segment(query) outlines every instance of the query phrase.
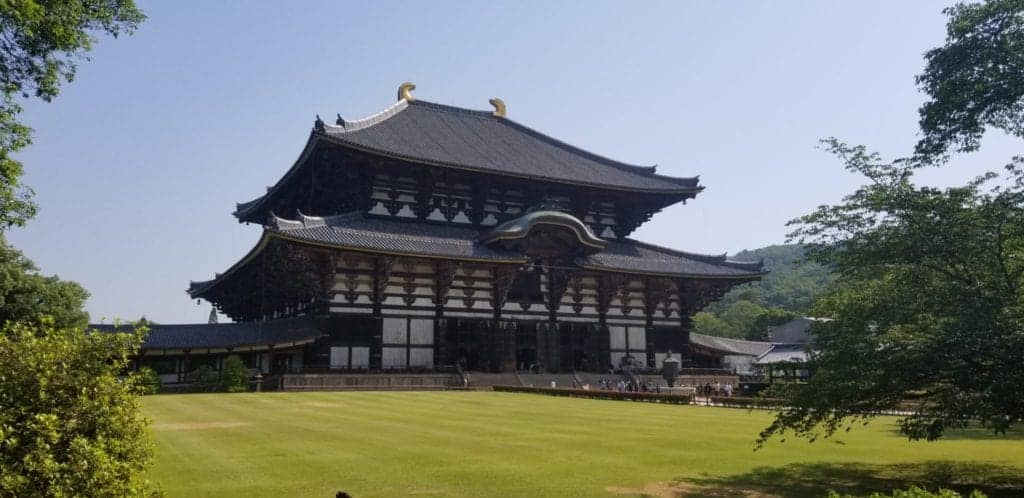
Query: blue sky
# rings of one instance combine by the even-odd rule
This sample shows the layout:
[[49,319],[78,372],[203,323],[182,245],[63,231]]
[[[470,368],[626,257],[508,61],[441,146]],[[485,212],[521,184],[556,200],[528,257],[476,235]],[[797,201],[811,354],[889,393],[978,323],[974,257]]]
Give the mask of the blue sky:
[[[390,106],[401,81],[415,81],[417,98],[469,108],[489,109],[488,98],[502,97],[510,118],[596,153],[633,163],[658,165],[662,174],[700,177],[707,190],[691,202],[664,210],[635,234],[639,239],[687,250],[721,254],[785,241],[786,221],[851,191],[860,181],[817,147],[818,139],[832,135],[892,155],[908,154],[917,136],[916,109],[923,100],[912,79],[923,68],[922,53],[944,40],[942,1],[780,2],[210,2],[141,2],[149,18],[134,36],[101,40],[74,80],[52,104],[29,103],[23,119],[36,129],[35,143],[20,155],[41,210],[27,228],[12,231],[9,238],[44,270],[81,283],[93,294],[87,305],[94,321],[145,316],[162,323],[206,321],[210,305],[190,300],[185,293],[189,280],[204,280],[234,264],[259,239],[260,227],[240,225],[231,215],[235,203],[257,197],[288,168],[300,152],[316,115],[356,119]],[[985,169],[995,169],[1020,149],[1018,142],[998,135],[987,139],[982,152],[956,161],[952,167],[924,172],[922,181],[939,185],[959,183]]]

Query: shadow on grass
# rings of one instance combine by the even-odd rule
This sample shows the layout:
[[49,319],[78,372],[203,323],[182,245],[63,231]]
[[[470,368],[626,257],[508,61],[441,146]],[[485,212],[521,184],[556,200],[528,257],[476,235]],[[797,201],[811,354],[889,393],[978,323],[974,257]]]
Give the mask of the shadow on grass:
[[958,491],[965,495],[976,488],[991,497],[1024,497],[1024,470],[1018,467],[984,463],[941,461],[929,461],[921,463],[878,465],[859,463],[827,463],[793,464],[780,467],[759,467],[747,473],[732,476],[695,478],[681,480],[677,489],[684,490],[677,496],[698,497],[770,496],[822,498],[830,489],[842,494],[866,495],[875,492],[890,492],[894,489],[918,485],[932,490],[941,487]]
[[[990,429],[979,427],[971,427],[964,429],[946,430],[941,439],[946,440],[996,440],[1019,441],[1024,441],[1024,427],[1016,427],[1008,431],[1004,434],[999,434],[994,432]],[[893,433],[899,437],[905,438],[907,437],[894,428]]]

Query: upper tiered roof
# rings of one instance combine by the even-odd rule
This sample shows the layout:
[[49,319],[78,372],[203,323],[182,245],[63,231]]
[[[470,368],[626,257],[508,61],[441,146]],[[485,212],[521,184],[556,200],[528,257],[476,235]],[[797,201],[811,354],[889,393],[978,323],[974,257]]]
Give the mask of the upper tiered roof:
[[698,189],[698,178],[676,178],[657,174],[655,166],[632,165],[607,158],[570,145],[504,117],[495,116],[492,112],[472,110],[418,100],[401,100],[388,109],[367,119],[335,125],[325,124],[323,134],[333,142],[400,159],[462,169],[542,180],[610,188],[658,192],[691,192]]
[[329,143],[375,155],[429,166],[603,189],[644,193],[678,195],[680,200],[692,197],[702,190],[698,177],[680,178],[657,174],[656,167],[627,164],[573,146],[504,117],[504,104],[499,112],[472,110],[414,99],[407,93],[386,110],[361,120],[347,121],[339,118],[336,124],[325,123],[318,118],[304,152],[288,172],[261,197],[238,205],[235,215],[244,220],[255,212],[300,169],[312,150],[321,142]]

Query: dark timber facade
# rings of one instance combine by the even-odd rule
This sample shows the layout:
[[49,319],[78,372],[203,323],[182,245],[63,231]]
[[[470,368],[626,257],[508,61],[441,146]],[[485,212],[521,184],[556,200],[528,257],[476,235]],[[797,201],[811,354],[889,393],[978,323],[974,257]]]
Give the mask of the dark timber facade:
[[495,112],[470,110],[415,100],[404,84],[397,104],[364,120],[326,123],[318,118],[298,161],[261,197],[238,205],[235,215],[241,222],[262,225],[263,236],[250,252],[214,279],[190,284],[189,295],[209,302],[236,322],[266,324],[301,318],[319,331],[289,367],[325,370],[428,370],[461,364],[468,370],[500,372],[531,368],[549,372],[606,371],[630,355],[643,366],[656,368],[669,350],[688,358],[691,315],[735,285],[760,278],[761,264],[667,249],[629,238],[629,234],[661,209],[694,198],[703,189],[696,178],[675,178],[657,174],[654,167],[627,165],[565,144],[504,117],[504,103],[494,100]]

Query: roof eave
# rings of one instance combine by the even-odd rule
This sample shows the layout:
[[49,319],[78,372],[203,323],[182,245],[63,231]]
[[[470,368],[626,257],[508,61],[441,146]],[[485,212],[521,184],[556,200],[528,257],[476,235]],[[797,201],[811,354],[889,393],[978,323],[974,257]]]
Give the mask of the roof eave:
[[570,181],[523,174],[515,174],[507,172],[482,168],[469,165],[432,161],[426,159],[402,155],[354,143],[337,136],[329,135],[323,137],[330,143],[362,152],[383,157],[424,165],[466,171],[481,174],[486,174],[554,183],[627,192],[674,195],[689,195],[694,196],[704,190],[703,186],[681,186],[677,188],[655,189]]

